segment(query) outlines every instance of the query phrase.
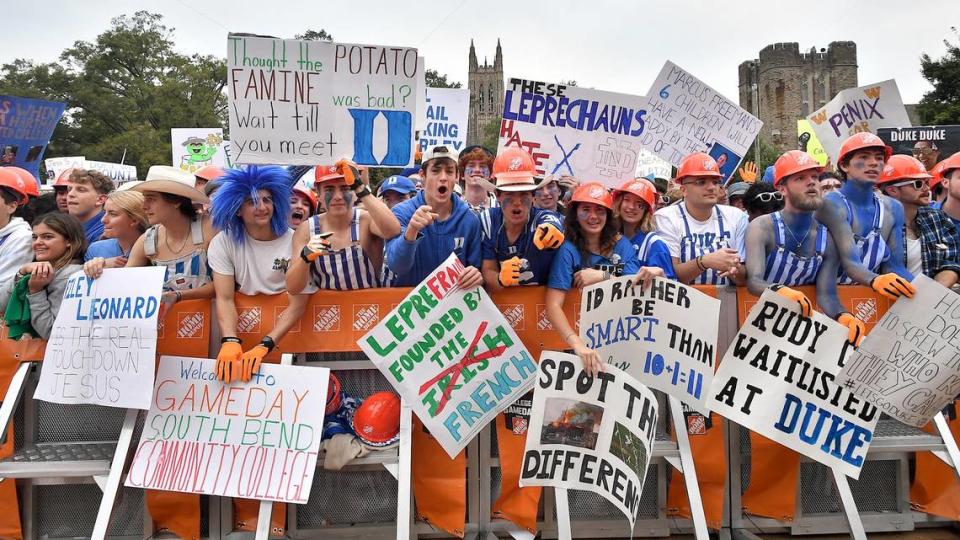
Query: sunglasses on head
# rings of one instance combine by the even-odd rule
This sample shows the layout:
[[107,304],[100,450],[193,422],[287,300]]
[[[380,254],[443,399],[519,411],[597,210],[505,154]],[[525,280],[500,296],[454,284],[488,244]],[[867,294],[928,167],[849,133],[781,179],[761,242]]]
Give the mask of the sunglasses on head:
[[782,193],[778,192],[764,192],[758,194],[754,196],[754,200],[758,200],[764,203],[768,203],[774,201],[782,201],[783,197]]

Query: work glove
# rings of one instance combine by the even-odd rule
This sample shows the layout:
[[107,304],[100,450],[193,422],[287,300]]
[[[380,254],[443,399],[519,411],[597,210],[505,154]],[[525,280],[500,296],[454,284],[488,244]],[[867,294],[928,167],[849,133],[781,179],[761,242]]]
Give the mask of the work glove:
[[848,328],[848,341],[856,347],[860,344],[866,332],[866,329],[864,323],[851,314],[844,312],[837,317],[837,321]]
[[503,287],[508,287],[520,285],[520,274],[521,260],[519,257],[515,256],[510,259],[501,262],[501,269],[498,278],[499,284]]
[[915,288],[903,278],[895,273],[886,273],[888,274],[877,275],[870,283],[870,287],[876,292],[895,302],[899,297],[904,296],[908,298],[912,298],[915,292]]
[[239,379],[240,371],[240,358],[243,352],[240,342],[231,341],[227,341],[222,344],[217,357],[215,372],[218,379],[228,384]]
[[243,382],[248,382],[251,378],[253,373],[255,373],[259,370],[262,360],[271,351],[262,343],[255,346],[251,349],[243,353],[240,359],[240,377]]
[[540,250],[550,250],[559,248],[563,243],[565,238],[563,233],[555,226],[545,222],[537,227],[534,238],[534,245]]
[[799,291],[782,285],[775,285],[770,288],[781,296],[787,299],[798,303],[803,317],[810,318],[812,311],[812,304],[805,294]]
[[325,232],[320,234],[312,234],[309,241],[301,251],[301,257],[308,265],[316,259],[322,255],[330,251],[332,247],[328,239],[334,232]]
[[739,168],[739,171],[741,180],[747,183],[754,183],[757,178],[758,170],[757,166],[755,162],[746,162],[743,167]]
[[361,174],[356,164],[348,159],[340,159],[335,165],[336,171],[344,176],[345,183],[349,187],[351,191],[355,191],[363,185]]

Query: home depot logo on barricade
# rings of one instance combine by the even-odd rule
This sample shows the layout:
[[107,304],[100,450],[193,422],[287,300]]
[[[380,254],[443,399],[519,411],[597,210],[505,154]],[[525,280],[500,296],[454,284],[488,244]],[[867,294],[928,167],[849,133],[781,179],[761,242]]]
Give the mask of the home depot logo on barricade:
[[335,332],[340,330],[340,325],[341,313],[339,305],[319,305],[314,307],[314,320],[313,329],[317,332]]
[[877,301],[873,298],[854,298],[852,300],[856,318],[864,322],[871,323],[876,323],[877,307]]
[[540,331],[546,331],[553,330],[553,328],[547,317],[546,311],[545,304],[537,304],[537,329]]
[[379,306],[376,304],[353,304],[353,331],[366,331],[374,327],[379,320]]
[[177,339],[197,339],[202,337],[204,324],[204,315],[200,312],[186,312],[178,314],[178,318]]
[[524,330],[524,326],[525,312],[523,304],[498,304],[497,307],[501,312],[514,330]]
[[240,333],[260,333],[260,325],[262,318],[260,307],[250,307],[240,311],[237,322],[237,331]]
[[687,430],[689,435],[704,435],[706,432],[706,420],[705,416],[698,414],[690,414],[686,416]]

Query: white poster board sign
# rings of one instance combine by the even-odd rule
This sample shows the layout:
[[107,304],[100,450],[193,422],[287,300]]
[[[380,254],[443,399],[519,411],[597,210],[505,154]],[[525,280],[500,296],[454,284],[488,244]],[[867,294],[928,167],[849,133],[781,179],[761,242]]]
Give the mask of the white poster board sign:
[[453,458],[497,415],[530,389],[536,375],[536,364],[510,325],[482,287],[465,291],[456,286],[458,276],[464,267],[454,253],[427,277],[392,311],[357,343],[417,415],[449,455]]
[[693,288],[672,280],[655,279],[647,290],[631,285],[632,276],[606,280],[583,289],[579,326],[581,337],[587,346],[598,351],[601,357],[647,386],[675,397],[701,414],[708,414],[707,398],[714,372],[719,322],[720,301]]
[[83,168],[97,171],[112,179],[117,186],[128,181],[137,180],[137,170],[135,166],[108,162],[84,160]]
[[876,406],[884,413],[908,425],[922,427],[947,405],[953,402],[960,390],[960,295],[923,275],[917,275],[913,282],[916,292],[913,298],[900,298],[880,319],[856,351],[852,353],[838,375],[837,381]]
[[709,392],[711,410],[744,427],[855,479],[859,477],[879,416],[878,409],[833,380],[850,348],[847,343],[848,329],[815,310],[810,318],[802,317],[795,303],[767,289],[749,312],[746,320],[724,356]]
[[596,378],[587,375],[578,356],[545,350],[541,356],[519,482],[520,486],[547,486],[588,491],[598,494],[618,508],[629,519],[632,530],[635,523],[655,437],[658,414],[657,400],[653,392],[628,375],[611,365]]
[[222,128],[172,128],[171,133],[172,165],[188,172],[193,173],[206,166],[211,165],[224,168],[228,168],[228,161],[224,147],[225,143]]
[[321,439],[329,376],[328,368],[264,364],[248,383],[236,382],[226,386],[215,377],[215,360],[166,356],[161,358],[144,428],[124,485],[130,487],[302,504],[309,499]]
[[72,168],[84,168],[85,156],[73,156],[71,157],[64,157],[48,158],[44,160],[46,170],[47,174],[45,184],[52,185],[63,171]]
[[123,408],[148,409],[154,376],[158,313],[165,269],[161,267],[106,269],[100,279],[92,280],[79,271],[70,276],[59,311],[47,343],[39,381],[34,395],[34,399],[67,404],[92,404]]
[[227,49],[230,136],[233,162],[237,164],[269,164],[302,165],[331,164],[345,155],[360,165],[376,167],[406,167],[414,161],[414,124],[417,117],[418,94],[423,92],[417,50],[413,48],[291,40],[230,34]]
[[637,177],[646,177],[651,174],[655,178],[672,179],[672,165],[666,161],[647,150],[641,149],[638,155]]
[[437,145],[451,145],[458,153],[465,148],[466,143],[469,109],[470,89],[448,88],[427,88],[424,112],[420,113],[425,119],[425,128],[420,132],[418,144],[423,152],[428,148]]

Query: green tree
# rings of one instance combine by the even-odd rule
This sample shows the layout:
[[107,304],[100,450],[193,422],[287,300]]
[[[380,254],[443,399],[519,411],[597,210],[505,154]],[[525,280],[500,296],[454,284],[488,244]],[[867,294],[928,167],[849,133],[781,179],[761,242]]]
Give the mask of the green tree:
[[320,41],[324,41],[333,42],[333,36],[327,33],[325,30],[322,29],[318,31],[310,30],[306,30],[304,33],[295,35],[293,39],[301,40]]
[[[758,172],[756,181],[761,181],[765,170],[768,166],[773,165],[780,154],[777,149],[767,144],[758,136],[757,141],[750,146],[741,163],[741,167],[748,162],[752,162],[756,163]],[[739,170],[734,177],[734,181],[740,181]]]
[[425,73],[426,86],[432,88],[461,88],[462,86],[461,82],[448,81],[446,74],[440,74],[435,70],[427,69]]
[[480,145],[494,152],[497,151],[500,135],[500,130],[502,121],[502,117],[498,116],[493,120],[491,120],[484,128]]
[[[960,45],[944,40],[947,51],[945,55],[938,59],[933,59],[925,52],[921,57],[921,71],[923,75],[933,86],[933,90],[926,93],[919,103],[918,109],[923,124],[953,124],[960,123]],[[960,38],[960,34],[955,27],[951,27],[954,35]]]

